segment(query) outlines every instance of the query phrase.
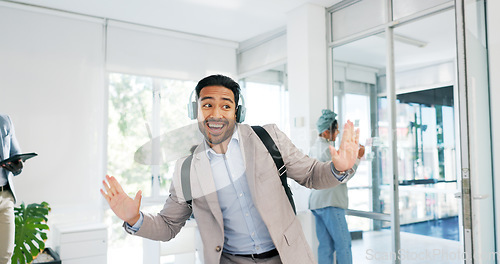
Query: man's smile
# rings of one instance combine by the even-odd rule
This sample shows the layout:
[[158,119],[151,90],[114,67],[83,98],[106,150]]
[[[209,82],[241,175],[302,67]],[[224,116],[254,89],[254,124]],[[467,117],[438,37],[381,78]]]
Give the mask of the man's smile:
[[226,126],[228,122],[226,121],[205,121],[206,126],[210,134],[217,135],[221,134]]

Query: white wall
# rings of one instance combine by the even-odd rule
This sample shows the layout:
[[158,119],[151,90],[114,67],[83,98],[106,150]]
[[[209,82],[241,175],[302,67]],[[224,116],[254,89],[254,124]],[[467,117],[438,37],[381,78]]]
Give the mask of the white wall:
[[[236,43],[141,27],[112,23],[106,32],[106,20],[4,2],[0,2],[0,112],[11,115],[16,127],[17,137],[24,152],[37,152],[39,156],[27,161],[23,173],[14,179],[18,202],[29,203],[47,201],[53,209],[49,216],[49,225],[97,221],[101,221],[101,213],[105,204],[100,194],[101,182],[106,172],[107,94],[107,70],[119,71],[138,74],[197,81],[208,74],[219,73],[236,76]],[[123,41],[136,38],[134,42]],[[109,38],[110,30],[114,35]]]
[[106,60],[107,70],[111,71],[185,80],[192,80],[197,81],[210,74],[222,74],[236,78],[236,53],[237,43],[228,41],[218,40],[176,32],[129,24],[121,22],[109,21],[107,29],[107,56]]
[[238,53],[238,69],[239,77],[243,78],[254,75],[281,65],[286,64],[287,54],[287,38],[285,29],[280,29],[251,39],[244,42],[240,43]]
[[49,223],[56,223],[64,216],[77,220],[86,221],[97,220],[100,215],[99,179],[103,173],[103,151],[105,111],[104,94],[103,28],[101,20],[34,9],[35,8],[15,8],[18,6],[0,3],[0,34],[2,38],[0,45],[0,98],[1,112],[11,115],[16,128],[16,133],[23,152],[37,152],[39,156],[26,162],[24,172],[14,179],[18,201],[27,203],[47,201],[53,209],[52,216]]
[[306,4],[287,13],[288,81],[290,101],[291,137],[295,145],[304,152],[308,153],[309,148],[316,138],[317,134],[315,123],[318,118],[321,114],[321,110],[327,107],[327,58],[326,35],[326,11],[324,7],[311,4]]

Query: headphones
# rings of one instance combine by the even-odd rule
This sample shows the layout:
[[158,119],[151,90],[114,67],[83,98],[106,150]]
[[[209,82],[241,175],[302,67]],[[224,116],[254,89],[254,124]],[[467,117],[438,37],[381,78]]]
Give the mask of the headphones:
[[[194,89],[191,93],[189,97],[189,101],[190,101],[187,105],[188,113],[188,117],[193,120],[197,119],[198,109],[197,101],[196,100],[192,100],[193,94],[195,93],[196,89]],[[236,107],[236,121],[237,123],[241,123],[245,120],[246,110],[244,98],[242,94],[240,92],[239,96],[241,100],[241,104]]]

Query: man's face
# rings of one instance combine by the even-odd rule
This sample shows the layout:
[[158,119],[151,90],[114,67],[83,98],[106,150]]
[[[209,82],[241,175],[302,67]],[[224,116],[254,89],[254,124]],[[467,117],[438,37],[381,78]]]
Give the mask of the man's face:
[[200,130],[211,147],[212,147],[230,139],[234,131],[236,120],[236,106],[233,92],[229,89],[223,86],[207,86],[200,90],[198,105],[199,105],[198,112],[198,124]]

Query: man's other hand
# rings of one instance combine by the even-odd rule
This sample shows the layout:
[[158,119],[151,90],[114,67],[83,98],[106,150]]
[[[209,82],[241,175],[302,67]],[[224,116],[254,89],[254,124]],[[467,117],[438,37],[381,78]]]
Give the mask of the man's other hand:
[[140,189],[136,194],[134,199],[130,198],[127,194],[125,194],[121,186],[116,179],[112,176],[106,175],[106,180],[103,180],[103,184],[106,191],[100,189],[101,194],[103,195],[112,210],[118,217],[132,226],[139,220],[140,216],[139,212],[142,196],[142,192]]
[[354,124],[348,120],[344,126],[340,147],[338,151],[332,146],[330,146],[330,150],[334,167],[339,171],[345,171],[353,167],[355,163],[358,156],[359,148],[359,129],[354,130]]

